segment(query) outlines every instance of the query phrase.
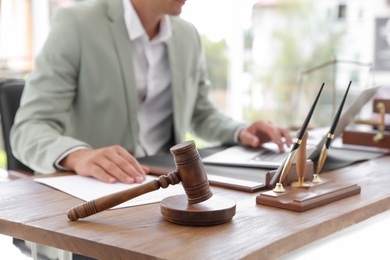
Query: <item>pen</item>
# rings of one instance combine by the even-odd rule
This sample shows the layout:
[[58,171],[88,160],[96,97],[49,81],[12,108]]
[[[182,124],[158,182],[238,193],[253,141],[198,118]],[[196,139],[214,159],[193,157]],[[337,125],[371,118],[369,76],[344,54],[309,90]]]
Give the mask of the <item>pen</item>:
[[[287,174],[291,167],[296,155],[296,153],[301,143],[303,137],[309,124],[311,118],[317,103],[320,96],[325,83],[322,83],[321,87],[313,104],[308,114],[307,115],[305,120],[301,128],[298,133],[297,138],[293,145],[289,154],[283,166],[278,184],[280,186]],[[280,190],[279,191],[276,187],[274,190],[276,192],[284,192],[284,189]]]
[[326,159],[331,142],[333,140],[334,136],[334,132],[338,123],[344,104],[351,85],[352,81],[350,81],[348,86],[341,103],[335,116],[328,134],[323,146],[321,153],[319,157],[316,174],[314,177],[313,182],[319,182],[320,180],[318,176],[318,175],[321,170]]

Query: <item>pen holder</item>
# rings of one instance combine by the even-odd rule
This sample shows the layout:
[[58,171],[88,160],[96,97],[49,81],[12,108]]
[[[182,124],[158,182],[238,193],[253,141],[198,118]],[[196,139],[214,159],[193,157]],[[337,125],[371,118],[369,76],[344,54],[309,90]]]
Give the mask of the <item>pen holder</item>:
[[[327,179],[321,178],[321,182],[314,183],[313,178],[314,166],[312,160],[307,160],[304,164],[302,160],[297,160],[297,163],[293,164],[288,174],[282,183],[283,191],[278,191],[272,184],[272,175],[268,178],[267,183],[270,190],[259,194],[256,198],[256,203],[262,205],[270,206],[300,212],[304,211],[344,198],[360,193],[360,187],[356,185],[341,185],[333,181]],[[277,175],[277,170],[273,172]]]
[[[305,176],[307,172],[306,142],[308,137],[306,130],[307,125],[322,89],[323,85],[297,137],[297,139],[284,163],[277,169],[270,183],[274,184],[276,179],[280,180],[271,191],[264,192],[256,197],[256,203],[259,204],[297,211],[303,211],[355,194],[360,193],[360,187],[356,185],[340,185],[334,182],[330,182],[326,180],[320,180],[317,178],[310,183],[305,182]],[[337,124],[347,95],[352,82],[350,81],[341,103],[328,133],[327,139],[324,143],[319,159],[317,170],[317,177],[326,158],[330,143],[334,136],[334,131]],[[283,183],[290,174],[291,168],[296,169],[296,174],[298,181],[293,183],[285,188]],[[296,168],[291,166],[296,156]]]
[[270,172],[269,177],[267,179],[267,187],[270,191],[261,192],[256,198],[256,204],[263,205],[300,212],[304,211],[342,199],[360,193],[360,186],[355,184],[351,185],[346,185],[340,184],[325,178],[321,178],[321,183],[313,183],[314,163],[310,160],[306,160],[306,168],[304,178],[306,186],[302,187],[294,187],[294,183],[298,182],[298,177],[296,164],[293,164],[287,176],[283,182],[285,192],[279,193],[273,190],[274,186],[270,182],[275,171]]
[[300,189],[289,186],[285,187],[285,193],[277,193],[272,190],[260,193],[256,198],[256,204],[274,207],[294,211],[301,212],[320,206],[360,193],[361,187],[355,184],[347,185],[339,184],[333,181],[322,178],[321,183],[315,184],[314,183],[307,189]]

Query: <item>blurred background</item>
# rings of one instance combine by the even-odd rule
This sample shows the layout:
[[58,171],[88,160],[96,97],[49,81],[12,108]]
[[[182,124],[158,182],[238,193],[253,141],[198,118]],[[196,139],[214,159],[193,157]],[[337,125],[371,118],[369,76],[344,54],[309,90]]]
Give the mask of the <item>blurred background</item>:
[[[299,127],[303,120],[321,84],[325,81],[325,88],[312,120],[312,127],[329,125],[350,80],[353,81],[347,103],[363,89],[376,85],[383,86],[382,94],[390,96],[388,88],[390,84],[390,0],[229,0],[188,0],[183,9],[181,17],[193,23],[201,35],[207,58],[209,78],[212,83],[212,97],[223,112],[237,120],[253,121],[259,118],[268,119],[280,125],[288,127]],[[50,21],[56,9],[84,1],[68,0],[0,0],[0,80],[11,78],[27,78],[34,65],[34,58],[40,50],[50,29]],[[0,152],[0,167],[5,167],[6,158],[4,152]],[[209,145],[201,140],[197,140],[201,146]]]

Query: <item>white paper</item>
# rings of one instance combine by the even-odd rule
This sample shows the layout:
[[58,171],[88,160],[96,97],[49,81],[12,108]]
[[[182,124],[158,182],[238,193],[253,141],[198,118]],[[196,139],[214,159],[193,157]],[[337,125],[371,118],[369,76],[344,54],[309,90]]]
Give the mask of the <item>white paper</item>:
[[[34,181],[40,183],[47,185],[85,201],[89,201],[111,194],[127,189],[133,188],[156,179],[156,177],[147,175],[145,181],[140,184],[126,184],[117,182],[113,184],[105,183],[91,177],[87,177],[76,175],[72,175],[68,176],[51,177],[41,178],[35,178]],[[170,196],[181,194],[185,194],[184,189],[180,183],[175,185],[164,188],[144,194],[112,208],[113,209],[147,204],[160,202],[163,199]]]

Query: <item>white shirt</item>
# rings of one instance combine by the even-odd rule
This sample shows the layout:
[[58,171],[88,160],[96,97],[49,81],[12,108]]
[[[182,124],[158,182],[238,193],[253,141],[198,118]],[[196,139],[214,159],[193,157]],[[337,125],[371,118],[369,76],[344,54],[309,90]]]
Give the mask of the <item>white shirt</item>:
[[170,141],[172,132],[173,120],[173,112],[171,82],[171,75],[166,42],[171,36],[171,26],[167,17],[164,17],[160,23],[160,28],[158,33],[151,41],[146,33],[134,8],[129,0],[123,0],[125,24],[133,47],[132,50],[135,80],[138,93],[138,109],[137,113],[138,117],[139,135],[138,144],[135,152],[135,156],[139,156],[152,155],[162,151],[165,145]]

